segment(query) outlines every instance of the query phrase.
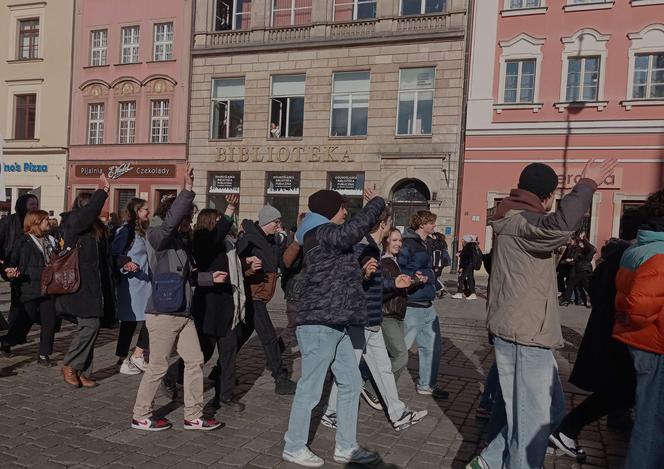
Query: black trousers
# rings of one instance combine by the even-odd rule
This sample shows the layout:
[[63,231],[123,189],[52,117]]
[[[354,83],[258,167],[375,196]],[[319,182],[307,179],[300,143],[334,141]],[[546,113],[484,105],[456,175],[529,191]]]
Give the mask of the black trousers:
[[[10,329],[13,324],[18,318],[25,315],[25,309],[23,303],[20,299],[20,289],[14,282],[10,282],[10,306],[8,314],[8,325]],[[25,343],[25,336],[18,343],[20,344]]]
[[36,323],[41,323],[39,354],[45,356],[52,355],[54,339],[57,323],[54,298],[48,297],[26,302],[22,304],[22,311],[18,312],[14,320],[10,326],[8,333],[5,338],[5,342],[10,346],[14,346],[25,342],[25,339],[31,328]]
[[579,405],[566,415],[559,427],[559,431],[572,439],[576,439],[584,427],[606,415],[615,411],[626,410],[634,406],[635,400],[635,389],[629,390],[624,390],[616,389],[597,392],[589,396]]
[[203,353],[205,364],[209,361],[213,354],[216,346],[218,353],[217,367],[220,371],[214,383],[216,400],[228,401],[232,399],[234,394],[236,379],[237,334],[235,329],[228,331],[225,337],[216,337],[204,335],[199,331],[199,339]]
[[465,293],[466,290],[468,290],[469,294],[476,294],[476,288],[474,276],[474,270],[472,266],[467,266],[469,267],[463,269],[459,274],[458,279],[458,291],[461,293]]
[[255,330],[263,346],[267,361],[267,366],[275,379],[279,376],[286,373],[282,365],[281,349],[279,340],[267,309],[267,304],[259,300],[255,300],[247,304],[245,323],[238,339],[238,351],[247,341]]
[[563,300],[568,302],[570,301],[575,290],[577,291],[577,295],[576,302],[582,302],[585,306],[587,303],[587,293],[589,286],[590,277],[591,273],[587,272],[580,272],[575,274],[568,279],[566,289],[563,295]]
[[145,321],[121,321],[116,348],[116,356],[120,358],[127,358],[135,330],[139,327],[139,334],[136,346],[142,349],[149,349],[149,337],[147,328],[145,325]]

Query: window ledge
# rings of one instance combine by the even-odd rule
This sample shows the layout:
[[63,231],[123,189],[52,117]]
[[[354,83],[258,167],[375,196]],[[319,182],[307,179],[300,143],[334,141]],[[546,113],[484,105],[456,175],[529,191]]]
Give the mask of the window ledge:
[[159,63],[177,62],[176,61],[176,59],[170,59],[166,60],[153,60],[145,62],[148,64]]
[[608,105],[608,101],[594,101],[590,102],[580,101],[575,102],[560,102],[554,103],[554,106],[557,107],[559,112],[564,112],[565,109],[570,108],[597,108],[598,111],[603,111],[606,106]]
[[25,139],[5,138],[4,142],[9,143],[36,143],[40,142],[40,139]]
[[546,14],[548,7],[537,7],[533,8],[508,9],[501,11],[501,16],[504,17],[527,16],[530,15],[539,15]]
[[641,99],[637,100],[624,100],[619,103],[628,111],[633,107],[636,106],[664,106],[664,99]]
[[288,142],[293,142],[302,141],[304,137],[283,137],[277,138],[269,137],[266,139],[270,142],[281,142],[279,141]]
[[397,139],[431,139],[433,136],[433,134],[422,134],[402,135],[398,135],[399,134],[395,135],[396,140]]
[[219,139],[214,139],[212,138],[208,139],[208,142],[218,143],[229,142],[234,142],[243,141],[243,137],[233,137],[235,138]]
[[563,6],[563,10],[566,12],[587,11],[592,10],[597,10],[612,9],[616,1],[610,1],[608,2],[587,3],[581,4],[568,4]]
[[35,58],[31,59],[14,59],[5,61],[9,64],[22,63],[37,63],[42,62],[45,60],[42,58]]
[[138,65],[142,63],[142,62],[138,61],[140,62],[123,63],[117,63],[113,65],[115,66],[121,66]]
[[92,65],[84,66],[83,69],[93,69],[106,68],[111,66],[109,64],[105,64],[103,65]]
[[664,4],[664,0],[631,0],[631,6],[637,7],[640,6],[657,5]]
[[543,108],[543,103],[501,103],[497,104],[494,104],[493,107],[497,114],[501,114],[503,110],[526,110],[530,109],[533,113],[537,113]]
[[328,139],[331,140],[367,140],[368,137],[366,135],[364,136],[329,136]]

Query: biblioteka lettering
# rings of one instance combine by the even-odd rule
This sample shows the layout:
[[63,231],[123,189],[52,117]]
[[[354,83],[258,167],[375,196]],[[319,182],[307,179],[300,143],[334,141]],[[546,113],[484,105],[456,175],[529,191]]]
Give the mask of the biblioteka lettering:
[[283,146],[279,147],[275,146],[226,146],[217,148],[217,162],[242,163],[246,162],[267,163],[275,162],[282,163],[294,162],[295,163],[308,162],[312,163],[323,162],[354,162],[353,157],[349,148],[345,148],[331,145],[323,145],[319,146],[303,146],[287,147]]

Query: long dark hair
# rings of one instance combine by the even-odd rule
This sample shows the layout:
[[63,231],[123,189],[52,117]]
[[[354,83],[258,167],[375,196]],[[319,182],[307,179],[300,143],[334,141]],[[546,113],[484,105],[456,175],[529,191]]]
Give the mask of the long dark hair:
[[140,221],[138,218],[138,211],[147,205],[147,200],[140,198],[131,198],[128,202],[126,207],[126,211],[127,223],[137,232],[142,235],[145,235],[145,231],[147,227],[148,223]]
[[[76,211],[88,205],[92,197],[92,193],[88,192],[80,192],[76,197],[73,204],[72,208],[72,212]],[[106,236],[106,231],[104,225],[101,220],[97,217],[93,223],[91,229],[96,239],[100,240]]]
[[217,223],[217,219],[219,218],[220,214],[218,210],[214,209],[203,209],[198,215],[196,223],[193,231],[207,230],[205,231],[213,231]]

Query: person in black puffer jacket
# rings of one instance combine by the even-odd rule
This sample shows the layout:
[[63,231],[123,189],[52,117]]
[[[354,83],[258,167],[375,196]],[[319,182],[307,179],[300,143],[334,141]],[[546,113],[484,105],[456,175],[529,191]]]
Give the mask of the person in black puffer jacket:
[[[465,299],[472,300],[477,299],[475,285],[474,270],[474,263],[479,247],[475,239],[472,235],[465,235],[462,239],[462,248],[459,254],[458,285],[458,292],[451,297],[454,299]],[[468,296],[465,295],[467,290]]]
[[570,304],[572,298],[572,294],[576,292],[576,300],[577,304],[581,303],[588,308],[587,297],[587,293],[590,287],[590,280],[593,270],[592,261],[596,252],[596,248],[585,239],[579,239],[571,270],[571,274],[568,280],[565,291],[562,296],[560,303],[563,307]]
[[362,282],[363,275],[353,247],[363,239],[376,224],[385,207],[385,201],[368,188],[364,193],[368,204],[349,221],[344,223],[347,213],[344,199],[338,192],[327,190],[318,191],[309,198],[310,213],[305,217],[295,237],[304,250],[305,278],[304,291],[298,307],[296,332],[302,356],[302,376],[298,382],[291,410],[283,455],[285,461],[317,467],[325,462],[307,448],[312,411],[320,400],[327,372],[331,369],[339,388],[339,417],[336,437],[335,462],[367,464],[377,460],[378,456],[359,447],[357,440],[358,403],[361,390],[361,377],[348,330],[351,325],[363,326],[367,324],[366,302]]

